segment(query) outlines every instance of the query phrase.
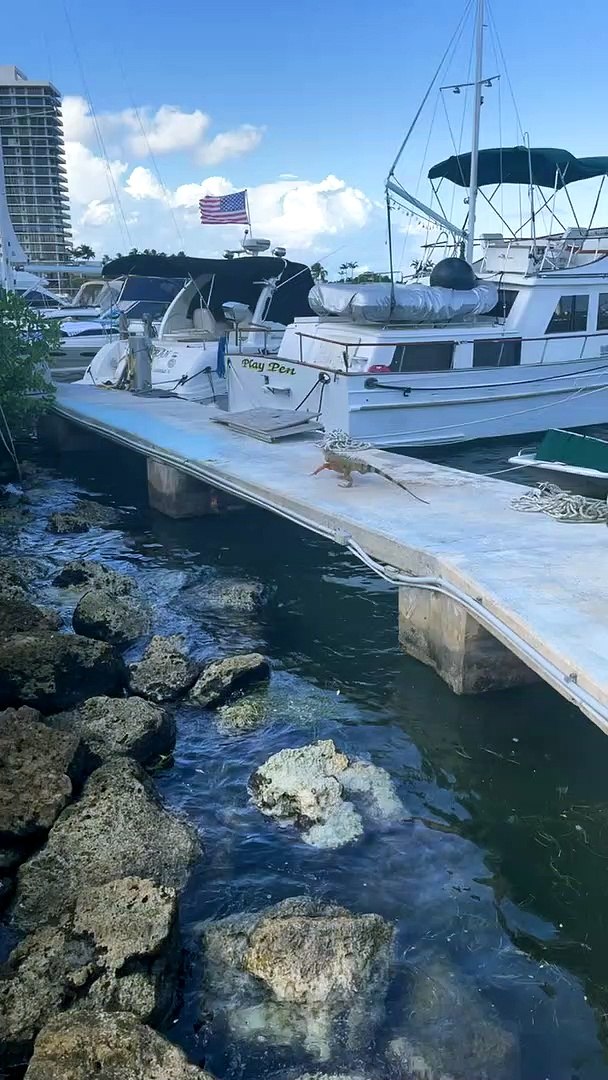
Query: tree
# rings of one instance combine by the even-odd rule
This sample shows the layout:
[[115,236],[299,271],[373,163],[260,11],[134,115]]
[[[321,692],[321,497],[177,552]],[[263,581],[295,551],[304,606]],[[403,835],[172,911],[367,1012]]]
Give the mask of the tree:
[[79,260],[88,261],[95,258],[95,252],[88,244],[82,244],[72,250],[72,257]]
[[351,262],[346,262],[340,265],[339,270],[340,279],[346,282],[352,282],[353,280],[354,272],[358,265],[357,261],[349,261]]
[[31,433],[38,417],[54,399],[54,387],[45,371],[44,365],[52,349],[58,347],[60,340],[60,332],[58,321],[46,320],[32,308],[16,293],[0,290],[0,433],[0,450],[7,450],[11,438]]
[[312,276],[315,281],[326,282],[328,278],[328,273],[324,266],[318,261],[313,263],[310,268]]
[[390,283],[391,280],[390,275],[369,271],[365,271],[353,278],[353,283]]
[[428,257],[414,258],[410,264],[414,270],[414,276],[416,279],[430,275],[434,265],[433,261]]

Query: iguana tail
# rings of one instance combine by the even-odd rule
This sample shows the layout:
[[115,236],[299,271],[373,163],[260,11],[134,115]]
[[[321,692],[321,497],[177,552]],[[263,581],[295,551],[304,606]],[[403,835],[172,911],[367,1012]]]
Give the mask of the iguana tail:
[[378,475],[400,487],[418,501],[429,506],[429,502],[416,494],[406,485],[401,481],[394,477],[390,472],[382,470],[374,466],[371,470]]

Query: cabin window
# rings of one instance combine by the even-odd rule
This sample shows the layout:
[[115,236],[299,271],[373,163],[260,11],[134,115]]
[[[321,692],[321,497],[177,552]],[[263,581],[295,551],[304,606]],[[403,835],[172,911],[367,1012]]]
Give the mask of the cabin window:
[[423,372],[451,370],[454,347],[454,342],[414,342],[397,346],[390,367],[391,372]]
[[473,356],[473,367],[497,367],[518,366],[521,361],[521,339],[499,339],[497,340],[479,340],[474,343]]
[[519,289],[498,288],[498,300],[495,306],[487,313],[489,317],[506,319],[508,316],[518,295]]
[[589,295],[565,295],[560,297],[555,310],[546,330],[546,334],[553,334],[586,331]]
[[597,321],[597,330],[608,330],[608,293],[599,293],[599,299]]

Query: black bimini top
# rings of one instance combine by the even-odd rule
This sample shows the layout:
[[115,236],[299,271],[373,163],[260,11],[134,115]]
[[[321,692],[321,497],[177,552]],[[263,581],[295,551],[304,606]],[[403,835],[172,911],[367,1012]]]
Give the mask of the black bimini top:
[[205,297],[209,296],[209,307],[214,317],[222,319],[222,304],[228,301],[236,301],[246,304],[253,310],[259,296],[263,282],[270,278],[280,277],[279,287],[274,294],[266,318],[287,325],[295,318],[314,314],[308,304],[308,295],[314,283],[308,266],[275,257],[248,256],[232,259],[209,259],[184,256],[141,255],[122,256],[107,263],[102,270],[104,278],[116,278],[134,275],[150,277],[194,279]]
[[[566,150],[554,148],[528,148],[523,145],[509,148],[480,149],[478,156],[478,185],[519,184],[561,189],[572,182],[608,174],[608,156],[576,158]],[[459,186],[468,187],[470,183],[471,153],[452,156],[431,168],[428,174],[430,180],[445,178]]]

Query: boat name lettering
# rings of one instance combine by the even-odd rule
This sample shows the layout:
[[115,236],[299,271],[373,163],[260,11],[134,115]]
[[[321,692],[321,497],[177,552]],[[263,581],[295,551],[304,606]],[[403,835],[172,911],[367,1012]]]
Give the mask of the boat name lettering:
[[295,368],[276,361],[271,361],[267,362],[250,358],[246,358],[242,360],[242,367],[248,369],[260,372],[266,371],[271,374],[288,375],[295,375]]

